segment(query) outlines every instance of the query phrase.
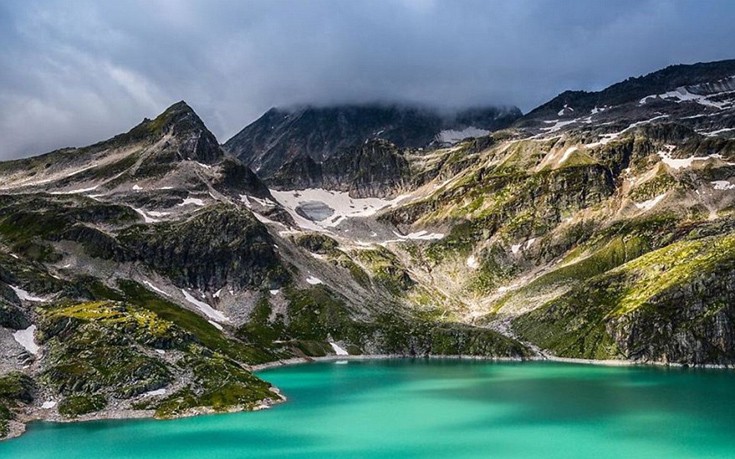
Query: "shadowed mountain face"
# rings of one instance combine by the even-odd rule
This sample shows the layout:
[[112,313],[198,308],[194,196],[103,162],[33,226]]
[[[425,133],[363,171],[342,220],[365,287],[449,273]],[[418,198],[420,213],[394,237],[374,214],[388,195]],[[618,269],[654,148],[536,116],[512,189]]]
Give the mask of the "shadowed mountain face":
[[[400,148],[420,148],[443,142],[450,143],[466,137],[472,137],[507,127],[522,115],[516,107],[474,109],[447,115],[428,109],[408,106],[354,105],[329,107],[307,107],[295,109],[271,109],[260,118],[227,141],[224,145],[226,150],[256,170],[262,178],[269,179],[279,171],[283,165],[297,158],[310,158],[318,164],[347,148],[352,148],[372,139],[385,139]],[[445,138],[441,135],[442,131],[456,133]],[[460,132],[473,127],[464,134]]]
[[702,63],[690,65],[674,65],[641,77],[633,77],[598,92],[572,91],[567,91],[530,112],[525,118],[530,118],[546,115],[552,115],[563,109],[565,105],[589,111],[596,107],[615,106],[638,101],[647,96],[662,94],[682,88],[693,94],[705,96],[717,93],[730,92],[735,90],[735,59],[710,63]]
[[[250,365],[287,358],[336,354],[465,355],[523,358],[536,355],[691,364],[735,364],[735,101],[733,61],[670,68],[618,84],[598,93],[567,92],[518,120],[517,110],[463,112],[450,120],[423,110],[395,107],[343,107],[269,112],[222,147],[190,107],[181,102],[123,134],[84,148],[63,149],[31,158],[0,163],[0,436],[29,414],[66,418],[99,412],[113,417],[120,410],[154,410],[159,417],[257,407],[281,398],[250,372]],[[59,400],[58,406],[41,411],[44,400]],[[265,183],[248,165],[260,167]]]
[[735,59],[718,62],[671,66],[644,76],[628,79],[598,92],[567,91],[530,112],[517,122],[516,126],[529,129],[534,133],[580,127],[583,123],[593,127],[623,122],[646,121],[658,116],[696,130],[712,132],[731,127],[733,120],[732,108],[735,103]]
[[300,155],[286,162],[269,180],[270,185],[279,189],[294,189],[317,188],[344,191],[355,197],[387,197],[410,188],[414,182],[410,169],[408,160],[404,157],[404,152],[388,141],[380,139],[366,141],[357,145],[343,149],[321,162],[317,162],[307,155]]

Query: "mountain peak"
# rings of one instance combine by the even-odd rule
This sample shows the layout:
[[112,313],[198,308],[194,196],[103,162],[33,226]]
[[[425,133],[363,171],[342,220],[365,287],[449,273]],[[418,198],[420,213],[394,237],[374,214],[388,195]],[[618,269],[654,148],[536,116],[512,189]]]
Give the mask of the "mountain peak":
[[[166,142],[171,145],[178,145],[175,150],[170,152],[174,157],[197,160],[206,163],[215,162],[222,158],[223,153],[216,138],[196,113],[186,102],[182,100],[170,106],[155,118],[151,120],[146,118],[127,133],[111,139],[116,142],[136,141],[145,140],[156,141],[168,135],[177,140],[173,143]],[[164,148],[167,152],[170,148]]]
[[146,125],[147,131],[159,134],[166,132],[173,127],[175,133],[193,130],[196,130],[209,132],[204,123],[196,113],[186,102],[182,100],[172,105],[165,110],[153,120],[144,120],[143,125]]
[[422,105],[410,104],[372,102],[329,105],[304,105],[270,109],[260,118],[243,129],[224,144],[226,150],[257,170],[261,178],[270,178],[284,165],[296,158],[308,156],[317,163],[321,163],[338,152],[376,138],[386,139],[400,148],[423,148],[435,143],[438,135],[445,130],[455,130],[462,133],[467,128],[474,128],[473,132],[490,132],[507,127],[522,115],[516,107],[483,107],[449,113]]

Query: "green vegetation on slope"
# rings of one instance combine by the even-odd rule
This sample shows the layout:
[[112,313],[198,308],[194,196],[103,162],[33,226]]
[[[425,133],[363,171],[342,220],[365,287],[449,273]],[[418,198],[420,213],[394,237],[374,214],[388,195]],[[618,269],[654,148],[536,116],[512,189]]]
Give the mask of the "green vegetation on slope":
[[686,363],[729,362],[735,357],[735,351],[727,343],[733,339],[733,329],[721,326],[735,319],[734,301],[735,293],[731,288],[735,272],[735,233],[689,240],[683,240],[646,254],[605,273],[582,282],[560,297],[529,313],[523,315],[514,321],[514,330],[522,337],[563,356],[594,358],[630,358],[658,360]]
[[9,421],[15,418],[17,410],[24,405],[32,402],[34,386],[32,379],[28,376],[18,371],[0,375],[0,440],[8,435],[9,425]]

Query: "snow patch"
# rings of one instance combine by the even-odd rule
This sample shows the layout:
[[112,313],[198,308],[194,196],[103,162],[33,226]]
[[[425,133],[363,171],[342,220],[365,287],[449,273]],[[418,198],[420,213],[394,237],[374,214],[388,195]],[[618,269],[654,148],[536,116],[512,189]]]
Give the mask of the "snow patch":
[[572,153],[573,153],[578,150],[578,146],[572,146],[565,150],[562,157],[559,162],[559,164],[563,163],[568,160]]
[[[278,203],[285,207],[298,226],[304,229],[317,231],[330,227],[335,227],[346,218],[365,217],[371,216],[383,209],[389,207],[394,207],[409,196],[400,196],[390,200],[378,198],[351,198],[348,193],[314,188],[312,189],[284,191],[271,190],[271,193]],[[330,217],[318,222],[305,218],[296,212],[297,207],[310,202],[320,202],[334,211]],[[252,196],[247,198],[253,200]]]
[[188,197],[181,202],[183,203],[179,203],[178,206],[185,206],[191,204],[198,206],[205,206],[205,204],[203,200],[198,198],[194,198]]
[[136,191],[140,191],[144,189],[143,188],[136,184],[132,187],[132,190]]
[[548,124],[553,124],[552,126],[544,128],[540,128],[540,130],[549,133],[557,132],[566,126],[577,122],[577,119],[572,119],[574,120],[564,121],[557,120],[543,121]]
[[735,128],[724,128],[718,130],[707,132],[701,132],[701,134],[703,134],[707,136],[714,136],[735,130]]
[[133,207],[133,210],[144,218],[144,222],[147,223],[156,223],[161,221],[150,216],[144,211],[142,209],[136,208]]
[[520,249],[526,250],[532,246],[535,242],[537,238],[531,238],[522,243],[512,245],[511,247],[511,251],[513,254],[517,254],[522,250]]
[[315,277],[310,275],[306,280],[306,282],[312,285],[324,284],[323,283],[323,281],[318,278]]
[[563,116],[568,113],[573,112],[574,112],[574,109],[568,106],[568,104],[565,104],[563,108],[556,114],[559,116]]
[[14,339],[31,354],[37,355],[40,349],[40,348],[36,343],[34,337],[34,333],[36,329],[36,325],[32,325],[25,329],[16,331],[13,335]]
[[730,190],[735,189],[735,184],[732,184],[728,181],[722,180],[720,181],[712,181],[711,183],[714,187],[714,189],[719,190]]
[[144,398],[154,396],[161,396],[166,394],[167,390],[162,388],[163,389],[159,389],[151,391],[146,392],[141,395]]
[[349,355],[349,353],[344,349],[337,344],[333,342],[328,343],[330,344],[334,351],[336,355]]
[[405,235],[400,234],[394,231],[394,234],[401,239],[410,240],[438,240],[443,238],[445,234],[439,233],[429,233],[424,230],[416,232]]
[[640,203],[634,203],[637,208],[641,210],[647,211],[651,209],[657,205],[666,195],[666,193],[664,193],[651,199]]
[[42,409],[50,409],[54,408],[57,404],[57,402],[53,401],[46,401],[41,405]]
[[607,107],[606,106],[600,107],[595,106],[590,112],[591,115],[594,115],[604,111]]
[[623,131],[607,134],[602,135],[602,138],[596,142],[585,145],[586,148],[593,148],[599,146],[606,145],[612,141],[618,138]]
[[21,288],[9,284],[10,287],[21,300],[31,301],[36,302],[43,302],[47,301],[47,299],[35,296],[31,294],[27,291]]
[[61,195],[76,194],[88,192],[97,189],[99,185],[92,186],[94,187],[80,189],[67,191],[58,191],[52,192],[49,194],[56,195]]
[[701,105],[722,110],[727,104],[710,100],[709,97],[713,96],[718,94],[706,95],[708,96],[691,93],[686,87],[679,87],[674,90],[662,94],[646,96],[639,101],[639,105],[645,105],[650,100],[658,98],[671,101],[678,103],[687,102],[695,102]]
[[229,318],[219,311],[216,310],[206,303],[197,299],[190,294],[186,290],[182,289],[181,290],[186,300],[187,301],[195,306],[208,317],[218,322],[228,322]]
[[242,200],[244,196],[248,200],[255,202],[264,207],[272,207],[276,205],[276,203],[267,198],[263,199],[258,198],[253,196],[241,195],[240,196]]
[[485,130],[470,126],[460,131],[456,130],[442,130],[435,138],[441,143],[454,144],[464,139],[474,137],[481,137],[490,134],[490,131]]
[[[671,154],[675,147],[669,144],[666,151],[660,151],[658,154],[663,162],[668,166],[676,170],[691,167],[694,161],[706,161],[712,159],[722,159],[722,155],[718,154],[714,154],[702,157],[698,157],[678,158],[679,159],[672,158]],[[728,163],[728,165],[733,165],[732,163]]]
[[208,320],[208,322],[216,328],[221,331],[225,330],[224,329],[220,324],[212,320]]
[[471,254],[466,260],[466,266],[471,269],[476,269],[479,267],[479,263],[475,256]]
[[147,281],[143,281],[143,283],[156,292],[164,295],[165,296],[170,297],[170,295],[166,292],[152,284],[151,282]]
[[275,289],[273,290],[269,290],[269,293],[273,296],[274,296],[280,293],[280,289]]

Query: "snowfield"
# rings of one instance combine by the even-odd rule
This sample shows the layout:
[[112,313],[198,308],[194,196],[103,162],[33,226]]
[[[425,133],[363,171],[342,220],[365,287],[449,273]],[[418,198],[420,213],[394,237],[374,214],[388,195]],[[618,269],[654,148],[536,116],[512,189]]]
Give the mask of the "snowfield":
[[[202,312],[208,317],[214,321],[219,322],[228,322],[231,320],[221,312],[216,310],[206,303],[197,299],[185,290],[181,288],[181,291],[188,302],[194,305]],[[218,329],[220,327],[217,325]]]
[[716,190],[730,190],[735,189],[735,184],[732,184],[728,181],[720,180],[722,181],[712,181],[711,183]]
[[318,285],[323,283],[324,282],[320,279],[313,276],[309,276],[305,281],[311,285]]
[[[695,161],[705,161],[713,159],[722,160],[722,155],[714,154],[702,157],[693,157],[674,159],[671,154],[674,149],[674,146],[669,146],[666,151],[660,151],[658,154],[664,163],[671,168],[677,170],[691,167]],[[735,165],[732,163],[726,163],[729,165]]]
[[634,203],[636,207],[640,210],[647,211],[651,209],[657,205],[666,195],[666,193],[657,196],[649,200],[639,203]]
[[685,87],[680,87],[676,89],[662,94],[646,96],[639,101],[639,105],[645,105],[649,100],[658,98],[671,101],[678,103],[687,102],[695,102],[701,105],[722,110],[733,104],[729,102],[718,102],[710,100],[711,97],[717,96],[724,93],[720,93],[705,95],[701,95],[692,93]]
[[466,260],[466,266],[471,269],[476,269],[479,267],[479,263],[475,256],[471,254]]
[[335,352],[336,355],[349,355],[349,353],[344,349],[337,344],[333,342],[329,343]]
[[9,285],[11,289],[15,292],[19,299],[28,301],[37,302],[43,302],[48,301],[44,298],[38,297],[31,294],[27,291],[23,289],[13,285]]
[[158,396],[165,395],[167,391],[165,388],[161,388],[163,389],[159,389],[146,392],[140,395],[143,399],[144,398],[152,396]]
[[203,200],[198,198],[194,198],[188,197],[181,202],[183,203],[179,203],[178,206],[185,206],[191,204],[202,207],[202,206],[206,206]]
[[34,333],[36,329],[36,325],[32,325],[25,329],[16,331],[13,335],[14,339],[30,353],[36,355],[40,352],[40,347],[36,343],[34,337]]
[[143,281],[143,283],[156,292],[161,294],[167,297],[171,297],[170,296],[168,293],[152,284],[151,282],[147,281]]
[[141,209],[137,208],[133,208],[134,211],[143,217],[145,223],[156,223],[160,221],[160,220],[153,218],[147,214]]
[[467,138],[478,137],[482,137],[491,133],[489,131],[470,126],[460,131],[454,130],[444,130],[437,134],[436,139],[441,143],[454,144]]
[[[333,191],[322,189],[306,189],[302,190],[283,191],[271,190],[273,197],[290,213],[297,225],[304,229],[317,231],[326,228],[335,227],[345,219],[350,218],[372,216],[382,209],[394,206],[408,197],[400,196],[394,199],[370,198],[351,198],[347,192]],[[316,210],[316,218],[321,218],[326,212],[330,215],[318,221],[307,218],[297,213],[296,209],[302,209],[305,205]],[[308,210],[302,214],[308,215]]]

